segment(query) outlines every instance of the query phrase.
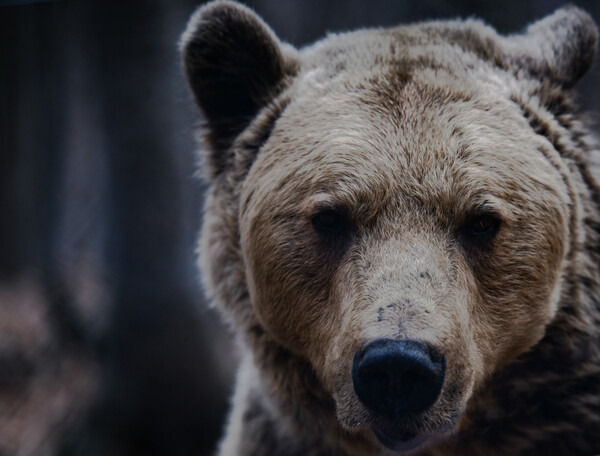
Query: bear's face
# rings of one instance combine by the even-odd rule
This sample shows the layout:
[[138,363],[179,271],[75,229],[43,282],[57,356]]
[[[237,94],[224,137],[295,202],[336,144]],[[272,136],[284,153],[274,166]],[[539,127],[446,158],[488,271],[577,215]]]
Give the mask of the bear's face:
[[[184,35],[183,46],[189,80],[209,120],[213,188],[204,230],[205,270],[213,296],[241,319],[240,326],[258,323],[276,343],[307,360],[335,404],[337,419],[346,429],[376,437],[385,447],[406,452],[455,431],[470,398],[491,375],[537,344],[556,312],[561,292],[560,271],[571,248],[570,225],[575,208],[571,184],[560,157],[547,138],[537,132],[518,100],[538,97],[541,110],[550,120],[544,94],[572,84],[581,73],[582,53],[572,60],[552,47],[552,53],[521,48],[525,42],[544,47],[550,28],[560,26],[575,30],[573,39],[595,43],[595,29],[584,35],[589,18],[577,10],[565,10],[531,27],[528,35],[504,39],[479,23],[434,23],[385,31],[366,31],[332,37],[298,54],[279,42],[254,14],[233,3],[219,2],[200,11]],[[243,59],[244,77],[236,79],[232,61],[218,62],[228,45],[215,44],[210,36],[224,29],[245,35],[246,41],[235,49],[236,59]],[[244,278],[236,296],[249,295],[249,309],[234,308],[230,293],[218,284],[224,265]],[[234,256],[219,252],[216,239],[237,239],[238,265],[227,264]],[[239,104],[225,99],[232,94],[245,94]],[[539,77],[540,68],[546,68],[547,78]],[[532,51],[529,60],[519,52]]]
[[[560,173],[541,149],[545,148],[516,107],[476,80],[469,81],[470,91],[464,91],[464,81],[441,92],[417,74],[398,88],[382,88],[382,82],[339,90],[320,87],[312,95],[300,75],[297,83],[303,95],[284,110],[242,186],[240,211],[241,243],[254,310],[265,328],[283,346],[307,358],[336,402],[339,419],[350,428],[356,423],[397,428],[398,415],[392,424],[371,412],[357,398],[352,376],[355,353],[377,340],[415,340],[430,347],[445,359],[445,375],[439,397],[427,411],[400,421],[405,432],[452,430],[472,391],[490,374],[538,342],[557,307],[556,279],[565,251],[569,197]],[[374,101],[379,90],[385,90],[389,109]]]

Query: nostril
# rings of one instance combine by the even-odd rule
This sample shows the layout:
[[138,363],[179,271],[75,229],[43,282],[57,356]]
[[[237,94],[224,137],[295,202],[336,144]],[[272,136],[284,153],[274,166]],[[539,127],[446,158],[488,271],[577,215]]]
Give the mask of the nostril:
[[445,359],[433,349],[420,342],[409,340],[395,340],[381,339],[371,343],[362,350],[355,354],[353,373],[354,388],[360,400],[369,408],[380,414],[388,416],[394,416],[398,414],[412,414],[421,412],[434,403],[440,392],[443,382],[445,371]]

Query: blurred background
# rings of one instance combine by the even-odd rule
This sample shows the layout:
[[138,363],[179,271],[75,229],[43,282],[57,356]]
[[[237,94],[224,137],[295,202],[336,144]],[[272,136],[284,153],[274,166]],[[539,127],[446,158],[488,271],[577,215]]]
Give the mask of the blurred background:
[[[202,210],[203,184],[197,178],[195,128],[201,120],[185,84],[177,52],[177,40],[198,2],[193,0],[50,1],[0,0],[0,456],[111,455],[179,456],[212,454],[224,423],[236,362],[230,334],[204,302],[195,260],[195,246]],[[284,40],[301,47],[331,32],[378,25],[391,25],[433,18],[480,17],[504,33],[520,31],[526,24],[553,11],[564,2],[549,0],[486,2],[471,0],[257,0],[248,2]],[[600,73],[597,65],[579,85],[580,105],[587,111],[600,107]],[[600,1],[573,1],[600,21]]]

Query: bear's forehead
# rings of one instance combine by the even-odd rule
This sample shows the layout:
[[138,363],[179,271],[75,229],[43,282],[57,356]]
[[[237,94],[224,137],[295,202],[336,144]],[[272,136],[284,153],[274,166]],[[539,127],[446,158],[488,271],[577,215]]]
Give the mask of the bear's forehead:
[[478,152],[484,152],[490,165],[510,149],[520,148],[519,139],[523,140],[532,133],[525,120],[520,117],[517,109],[499,95],[482,97],[473,89],[449,84],[445,87],[428,85],[419,81],[399,81],[392,75],[381,75],[377,77],[357,78],[353,84],[343,84],[339,87],[318,87],[313,90],[302,90],[295,95],[276,124],[267,147],[277,151],[274,157],[287,164],[303,162],[314,164],[317,172],[319,164],[330,171],[336,169],[343,173],[354,167],[364,173],[371,169],[395,171],[404,178],[415,177],[422,181],[426,174],[435,174],[432,178],[439,182],[439,170],[475,166]]
[[367,30],[330,37],[303,52],[303,64],[291,88],[291,102],[284,114],[295,122],[290,131],[299,130],[306,139],[311,132],[324,140],[329,139],[335,142],[355,140],[362,134],[368,141],[391,139],[395,146],[402,145],[405,153],[411,153],[410,144],[419,144],[419,156],[423,156],[422,147],[429,144],[432,151],[439,151],[441,144],[447,144],[460,131],[476,124],[478,129],[494,128],[503,123],[510,124],[510,129],[499,130],[505,132],[514,129],[515,118],[520,119],[523,130],[529,130],[519,110],[510,99],[514,85],[514,76],[483,59],[477,46],[464,48],[460,39],[469,29],[449,27],[449,23],[400,27],[393,29]]
[[389,31],[364,31],[345,36],[334,36],[304,51],[304,63],[288,91],[289,101],[257,159],[253,172],[265,194],[274,194],[279,189],[287,189],[288,194],[307,198],[316,193],[331,193],[342,199],[380,203],[385,196],[395,200],[416,201],[443,208],[453,208],[459,199],[467,205],[479,204],[490,197],[513,202],[532,181],[546,182],[556,179],[556,172],[539,151],[539,138],[532,130],[520,109],[510,98],[515,86],[514,75],[485,62],[477,52],[449,41],[437,30],[423,34],[421,29],[402,29]]
[[436,212],[449,210],[463,212],[492,199],[520,203],[514,199],[522,193],[518,189],[528,185],[535,179],[546,181],[556,178],[553,170],[531,140],[532,133],[525,120],[507,112],[511,105],[497,100],[492,103],[475,95],[463,97],[411,82],[387,98],[383,86],[360,84],[340,90],[324,91],[314,98],[305,95],[292,100],[282,114],[254,166],[253,173],[265,195],[282,194],[281,202],[292,197],[291,205],[311,200],[312,195],[325,195],[332,200],[352,207],[358,202],[385,207],[385,200],[404,205],[428,206]]

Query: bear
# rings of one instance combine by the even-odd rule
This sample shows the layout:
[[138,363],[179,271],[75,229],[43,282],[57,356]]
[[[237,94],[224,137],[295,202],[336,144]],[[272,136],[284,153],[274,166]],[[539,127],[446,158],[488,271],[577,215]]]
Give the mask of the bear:
[[234,332],[241,357],[229,419],[218,452],[221,456],[520,455],[592,455],[600,453],[600,150],[585,115],[576,107],[574,86],[593,63],[598,33],[591,16],[574,6],[563,7],[515,35],[501,35],[478,19],[437,21],[333,34],[301,50],[281,41],[254,11],[238,3],[219,0],[201,6],[192,16],[179,42],[183,70],[203,119],[202,170],[208,186],[198,252],[207,299],[220,310]]

